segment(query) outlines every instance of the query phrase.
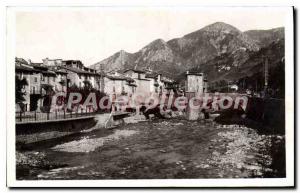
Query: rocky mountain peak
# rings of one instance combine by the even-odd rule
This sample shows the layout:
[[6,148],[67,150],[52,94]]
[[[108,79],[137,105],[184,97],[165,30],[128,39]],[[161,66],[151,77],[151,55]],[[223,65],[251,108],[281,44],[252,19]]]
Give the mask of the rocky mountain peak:
[[214,23],[209,25],[204,27],[205,28],[200,29],[203,31],[221,31],[236,32],[240,33],[242,32],[233,26],[229,24],[222,22],[216,22]]
[[147,45],[143,48],[141,49],[145,51],[145,50],[154,49],[152,50],[157,50],[166,49],[168,46],[166,42],[162,39],[157,39],[153,41]]
[[167,42],[162,39],[156,39],[141,49],[134,53],[129,53],[123,50],[121,50],[113,55],[95,64],[99,66],[101,64],[106,70],[117,69],[122,69],[138,67],[139,68],[149,68],[155,71],[163,72],[167,72],[175,76],[190,69],[201,69],[204,73],[208,73],[213,78],[217,78],[224,74],[234,70],[243,68],[245,61],[250,61],[254,51],[257,52],[264,46],[268,46],[272,42],[277,41],[284,38],[284,29],[282,28],[267,30],[253,30],[246,32],[242,32],[233,26],[223,22],[216,22],[194,32],[188,34],[180,38],[176,38],[168,41]]

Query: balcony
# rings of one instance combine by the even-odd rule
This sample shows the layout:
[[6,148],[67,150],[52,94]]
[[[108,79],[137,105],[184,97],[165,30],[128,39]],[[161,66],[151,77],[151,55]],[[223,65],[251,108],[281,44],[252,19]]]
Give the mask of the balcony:
[[44,89],[38,88],[35,89],[31,88],[30,90],[30,94],[37,95],[46,95],[46,91]]

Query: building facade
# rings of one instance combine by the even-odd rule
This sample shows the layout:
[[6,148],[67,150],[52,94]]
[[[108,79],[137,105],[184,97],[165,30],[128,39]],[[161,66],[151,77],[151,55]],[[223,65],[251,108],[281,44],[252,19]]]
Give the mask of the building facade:
[[101,90],[100,85],[101,87],[101,74],[97,73],[96,70],[89,68],[85,67],[81,61],[79,60],[65,60],[67,61],[63,61],[63,66],[60,67],[67,71],[67,83],[68,87],[70,87],[75,86],[79,88],[83,88],[87,86],[93,88],[97,90]]
[[187,71],[186,76],[186,90],[185,88],[186,93],[195,93],[197,95],[201,95],[206,92],[207,92],[207,81],[204,77],[203,73],[193,72],[191,72]]
[[[23,87],[24,93],[24,101],[17,102],[16,111],[49,111],[51,104],[51,98],[55,91],[54,89],[56,84],[64,77],[66,77],[66,73],[60,72],[59,74],[54,71],[50,68],[46,66],[41,63],[33,63],[30,61],[28,62],[21,58],[16,58],[15,61],[16,72],[16,76],[20,80],[25,79],[27,84]],[[60,88],[61,90],[66,91],[66,86],[61,85]]]
[[43,60],[43,63],[34,63],[29,60],[29,62],[21,58],[16,58],[15,62],[15,66],[16,76],[20,80],[25,79],[28,84],[23,86],[22,90],[25,93],[23,97],[24,101],[17,102],[16,111],[50,111],[51,104],[52,100],[52,96],[57,92],[67,92],[67,90],[70,86],[74,85],[81,88],[87,85],[99,91],[100,87],[100,79],[101,75],[97,73],[92,69],[87,68],[83,66],[81,62],[77,60],[74,62],[67,61],[63,61],[59,59],[52,60],[47,58]]
[[[79,60],[71,60],[53,59],[45,58],[42,63],[34,63],[29,60],[29,62],[21,58],[16,58],[15,67],[16,65],[16,75],[21,79],[25,78],[28,85],[24,85],[22,89],[25,92],[22,110],[25,111],[47,111],[49,106],[54,106],[51,103],[51,97],[58,92],[68,92],[68,89],[77,88],[89,88],[100,91],[111,97],[111,100],[118,96],[132,96],[136,94],[146,98],[153,95],[160,96],[163,94],[171,94],[176,88],[176,82],[173,80],[159,73],[134,69],[128,69],[124,71],[112,71],[104,73],[102,70],[100,72],[84,66],[84,64]],[[192,78],[192,74],[188,74],[188,80],[190,81],[196,77]],[[192,84],[190,87],[196,86]],[[198,90],[202,90],[199,86]],[[19,112],[21,109],[19,106]]]
[[124,71],[125,76],[130,78],[134,80],[136,85],[136,93],[144,97],[147,97],[151,95],[150,87],[151,82],[150,80],[146,78],[146,72],[141,70],[132,69],[128,69]]
[[118,72],[110,72],[105,75],[104,76],[104,92],[108,95],[122,96],[121,95],[131,96],[136,92],[136,88],[137,86],[134,79],[133,79]]

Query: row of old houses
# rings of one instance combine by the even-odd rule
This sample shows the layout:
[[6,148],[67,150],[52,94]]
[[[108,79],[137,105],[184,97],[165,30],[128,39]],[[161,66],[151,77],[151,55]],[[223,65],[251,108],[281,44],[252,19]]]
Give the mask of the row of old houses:
[[47,110],[51,104],[51,96],[57,92],[67,92],[68,89],[74,87],[81,88],[88,87],[102,92],[110,96],[117,96],[124,95],[131,96],[137,93],[145,97],[155,94],[160,94],[164,93],[169,94],[178,89],[178,84],[172,79],[155,72],[149,70],[127,69],[123,71],[115,71],[105,72],[86,67],[80,60],[72,60],[52,59],[46,58],[42,60],[42,63],[34,63],[29,60],[27,61],[21,58],[15,58],[15,67],[16,75],[20,80],[25,79],[27,84],[23,85],[24,97],[25,100],[17,102],[17,111],[40,111]]

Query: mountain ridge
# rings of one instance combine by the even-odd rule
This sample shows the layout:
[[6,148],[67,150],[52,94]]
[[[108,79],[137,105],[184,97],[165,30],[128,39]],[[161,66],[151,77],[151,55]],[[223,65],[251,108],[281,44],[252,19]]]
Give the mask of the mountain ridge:
[[[273,42],[277,42],[284,38],[284,28],[276,28],[268,30],[250,30],[243,32],[231,25],[223,22],[217,22],[185,35],[179,38],[175,38],[168,41],[161,39],[157,39],[146,45],[135,53],[129,53],[123,50],[117,52],[111,56],[91,66],[99,70],[101,69],[105,71],[114,70],[123,70],[127,68],[136,68],[140,69],[149,68],[155,71],[164,72],[168,72],[168,74],[173,74],[173,78],[178,78],[184,71],[191,69],[207,69],[207,65],[221,66],[221,64],[212,64],[211,61],[220,62],[219,58],[223,58],[223,62],[227,60],[230,65],[223,65],[224,69],[229,71],[236,68],[241,68],[241,65],[245,65],[245,62],[252,58],[252,53],[259,52],[260,49],[270,46]],[[218,74],[220,69],[216,68],[215,74]],[[225,60],[223,57],[229,57]]]

